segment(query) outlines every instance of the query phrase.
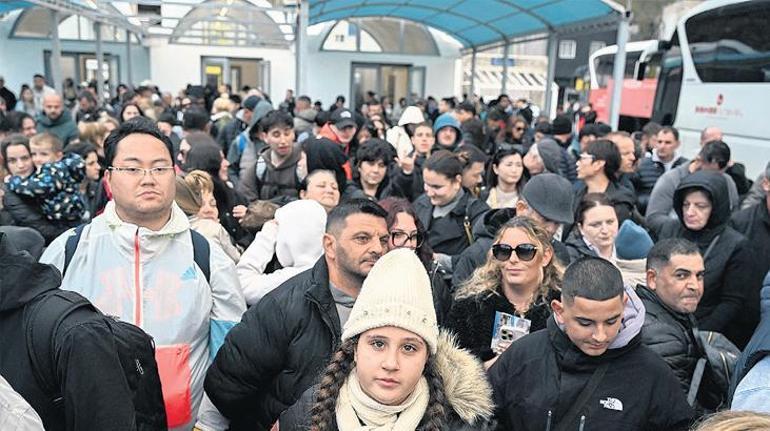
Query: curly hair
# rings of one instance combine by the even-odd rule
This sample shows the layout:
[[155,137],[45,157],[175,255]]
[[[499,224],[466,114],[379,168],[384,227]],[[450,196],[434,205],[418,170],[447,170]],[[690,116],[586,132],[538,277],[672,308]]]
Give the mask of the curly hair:
[[[340,390],[346,379],[355,366],[354,352],[360,337],[354,337],[342,343],[322,375],[314,404],[311,410],[311,431],[330,431],[336,429],[336,405]],[[433,357],[429,357],[423,372],[429,387],[429,402],[421,422],[423,431],[440,431],[446,427],[449,411],[443,381],[437,370]]]
[[[474,271],[471,277],[460,286],[455,296],[457,300],[484,295],[489,296],[497,294],[501,283],[502,276],[500,266],[494,257],[489,253],[485,263]],[[528,217],[518,216],[505,223],[498,231],[493,241],[494,245],[499,242],[504,234],[509,229],[520,229],[537,245],[537,255],[542,256],[548,248],[553,252],[550,235],[543,226]],[[547,298],[550,292],[559,291],[564,273],[564,269],[554,256],[541,272],[542,279],[536,297]]]

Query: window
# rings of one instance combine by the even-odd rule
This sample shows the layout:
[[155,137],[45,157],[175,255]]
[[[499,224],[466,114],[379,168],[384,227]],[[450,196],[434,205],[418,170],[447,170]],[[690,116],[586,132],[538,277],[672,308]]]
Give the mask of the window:
[[558,58],[563,59],[575,59],[576,53],[577,44],[575,40],[561,40],[559,43]]
[[418,55],[440,55],[438,48],[432,34],[425,26],[403,20],[383,18],[373,19],[340,20],[332,27],[322,45],[322,50],[379,53],[396,53]]
[[589,56],[600,49],[605,47],[606,43],[602,41],[591,41],[589,51]]
[[770,22],[770,2],[747,2],[714,9],[693,17],[687,21],[685,26],[688,41],[697,74],[703,82],[770,82],[770,34],[766,30],[767,23]]
[[681,50],[678,37],[678,31],[675,31],[672,37],[672,46],[664,54],[661,62],[661,66],[659,78],[653,105],[653,113],[652,120],[662,125],[673,125],[676,118],[678,104],[682,83],[682,65]]

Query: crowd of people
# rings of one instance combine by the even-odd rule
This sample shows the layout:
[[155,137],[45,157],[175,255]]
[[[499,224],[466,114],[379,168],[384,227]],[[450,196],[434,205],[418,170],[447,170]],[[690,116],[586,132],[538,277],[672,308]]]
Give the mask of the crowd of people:
[[475,97],[403,100],[395,105],[371,92],[353,107],[340,95],[330,107],[289,90],[279,103],[260,89],[188,86],[175,96],[150,84],[118,87],[113,99],[99,97],[94,84],[58,93],[39,74],[16,95],[0,81],[0,151],[3,177],[0,219],[0,429],[100,430],[509,430],[689,430],[768,429],[770,406],[770,165],[758,178],[749,178],[717,127],[704,128],[698,154],[682,154],[678,129],[650,122],[633,135],[596,122],[590,109],[541,116],[526,100],[503,95],[488,103]]

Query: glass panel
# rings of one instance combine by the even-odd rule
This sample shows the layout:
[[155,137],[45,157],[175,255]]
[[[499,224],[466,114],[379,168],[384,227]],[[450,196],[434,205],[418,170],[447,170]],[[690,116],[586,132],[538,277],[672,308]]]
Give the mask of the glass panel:
[[78,30],[78,17],[73,15],[73,16],[68,17],[61,22],[58,29],[59,33],[59,37],[62,39],[79,39]]
[[322,49],[328,50],[356,51],[356,37],[355,26],[351,25],[348,21],[340,21],[329,33],[325,41]]
[[425,88],[424,90],[425,80],[425,76],[426,72],[425,67],[410,67],[409,92],[410,96],[413,100],[417,98],[423,98],[425,94]]
[[697,73],[703,82],[770,82],[770,34],[767,30],[767,24],[770,20],[770,2],[749,2],[717,8],[693,17],[686,22],[687,38]]
[[351,92],[353,105],[357,110],[363,104],[365,92],[372,91],[379,94],[378,81],[378,70],[376,66],[367,66],[353,65],[353,83]]
[[62,79],[66,79],[68,78],[73,80],[73,82],[77,83],[79,78],[77,71],[76,59],[75,55],[62,55],[60,65],[61,65]]
[[381,52],[383,51],[379,44],[367,31],[361,30],[360,34],[361,38],[360,43],[360,48],[362,52]]
[[408,66],[381,66],[381,75],[382,79],[380,91],[377,92],[380,97],[387,96],[392,100],[398,100],[403,97],[407,97],[409,88],[409,70]]
[[672,125],[675,121],[682,82],[682,64],[681,51],[678,38],[678,32],[675,32],[672,38],[673,43],[671,48],[665,52],[662,60],[660,76],[656,90],[653,108],[653,113],[652,120],[663,125]]

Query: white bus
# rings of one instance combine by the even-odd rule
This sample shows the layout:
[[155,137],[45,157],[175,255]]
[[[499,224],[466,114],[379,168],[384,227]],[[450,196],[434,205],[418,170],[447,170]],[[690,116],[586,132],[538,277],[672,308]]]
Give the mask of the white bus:
[[753,177],[763,171],[770,158],[770,30],[770,0],[711,0],[698,5],[681,18],[668,41],[661,41],[656,48],[645,52],[637,74],[637,80],[653,69],[659,77],[653,107],[652,120],[664,125],[673,125],[679,129],[683,155],[693,157],[698,151],[701,131],[708,126],[718,126],[724,133],[724,141],[730,146],[733,160],[746,164],[747,174]]

